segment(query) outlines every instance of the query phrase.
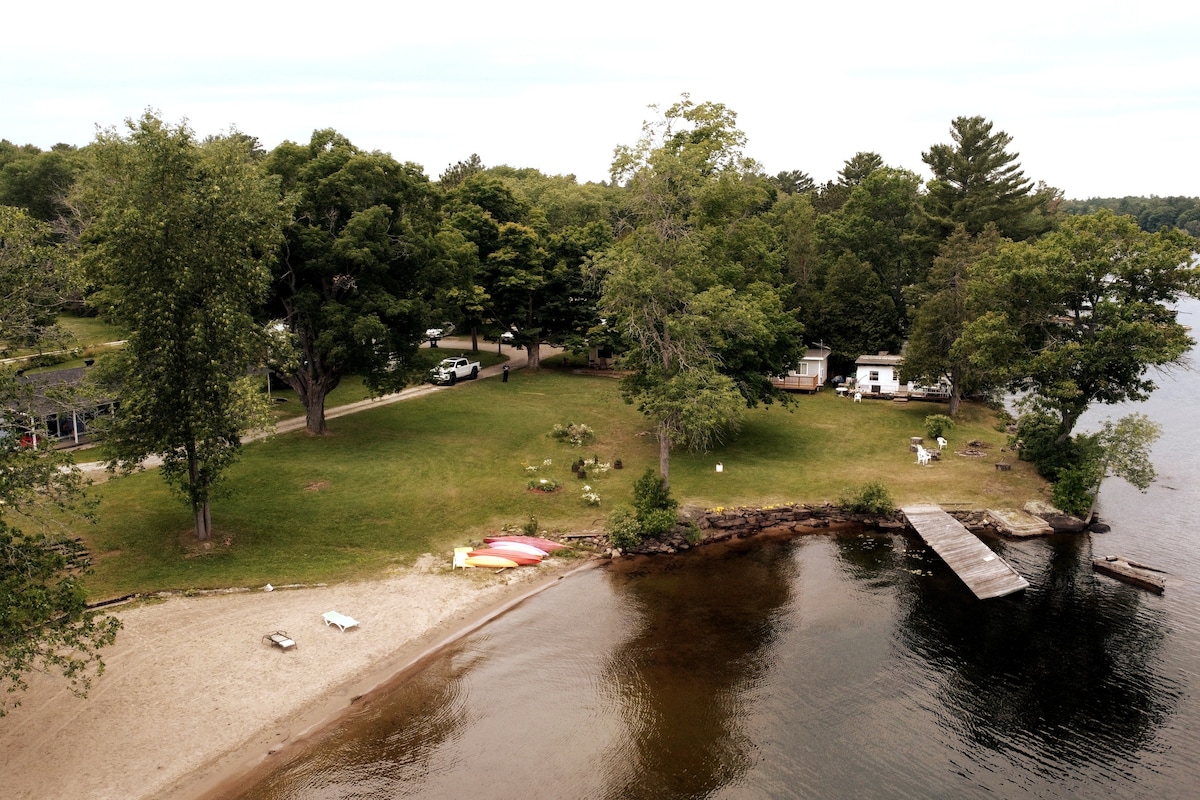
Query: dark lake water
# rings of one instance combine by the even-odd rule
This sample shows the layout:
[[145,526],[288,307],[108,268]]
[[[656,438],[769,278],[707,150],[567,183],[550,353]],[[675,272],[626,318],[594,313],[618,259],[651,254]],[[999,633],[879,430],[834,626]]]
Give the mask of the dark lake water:
[[[1166,431],[1154,451],[1160,479],[1145,496],[1116,479],[1105,482],[1100,511],[1114,529],[1106,534],[986,541],[1031,582],[1023,594],[982,603],[914,536],[867,531],[742,542],[671,557],[625,561],[563,581],[459,643],[395,692],[339,725],[327,740],[279,768],[244,798],[518,798],[1187,798],[1200,796],[1200,590],[1200,552],[1195,533],[1200,499],[1200,374],[1164,375],[1152,402],[1133,408],[1157,419]],[[1093,573],[1090,558],[1119,553],[1170,571],[1167,593],[1159,597]],[[1187,304],[1183,322],[1200,328],[1200,303]],[[1132,409],[1102,409],[1082,425],[1125,413]]]

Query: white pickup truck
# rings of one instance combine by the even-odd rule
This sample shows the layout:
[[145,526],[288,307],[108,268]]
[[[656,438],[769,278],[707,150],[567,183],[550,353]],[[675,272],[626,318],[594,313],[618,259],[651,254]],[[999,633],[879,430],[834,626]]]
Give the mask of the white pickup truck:
[[480,370],[480,361],[471,361],[465,357],[450,357],[442,360],[439,365],[431,370],[431,381],[436,384],[445,384],[454,385],[459,379],[472,378],[477,378]]

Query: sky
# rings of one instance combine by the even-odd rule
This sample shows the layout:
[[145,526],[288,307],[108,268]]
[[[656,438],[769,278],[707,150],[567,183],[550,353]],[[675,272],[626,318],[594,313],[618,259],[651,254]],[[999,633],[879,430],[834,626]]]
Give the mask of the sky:
[[719,102],[735,112],[750,155],[769,173],[802,169],[819,182],[835,179],[844,162],[860,151],[877,152],[887,164],[929,176],[920,154],[936,143],[950,143],[950,123],[958,116],[984,116],[1009,135],[1027,178],[1058,188],[1069,198],[1200,194],[1200,3],[1016,1],[1000,4],[930,1],[809,3],[750,0],[724,4],[620,0],[591,4],[514,0],[507,2],[230,2],[173,5],[139,0],[64,0],[51,4],[21,3],[4,11],[0,62],[0,138],[45,149],[59,142],[85,146],[100,129],[118,128],[149,109],[171,123],[185,122],[201,137],[237,128],[270,149],[285,140],[306,143],[316,129],[334,128],[359,147],[420,164],[434,180],[450,165],[477,153],[486,166],[534,167],[548,174],[573,174],[581,181],[607,180],[615,146],[636,142],[644,122],[687,94],[695,102]]

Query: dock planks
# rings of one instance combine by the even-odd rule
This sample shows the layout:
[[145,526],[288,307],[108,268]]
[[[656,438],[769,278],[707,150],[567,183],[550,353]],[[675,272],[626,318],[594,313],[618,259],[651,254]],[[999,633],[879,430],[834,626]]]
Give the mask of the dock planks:
[[973,534],[947,513],[936,505],[917,505],[901,509],[912,526],[926,543],[937,553],[980,600],[1004,596],[1020,591],[1028,587],[1028,582]]

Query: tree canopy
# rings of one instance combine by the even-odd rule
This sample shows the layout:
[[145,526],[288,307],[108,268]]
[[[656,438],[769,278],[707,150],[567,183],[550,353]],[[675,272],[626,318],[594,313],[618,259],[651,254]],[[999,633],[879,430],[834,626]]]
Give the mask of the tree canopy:
[[626,187],[626,202],[617,242],[596,264],[605,273],[601,309],[629,347],[621,361],[632,373],[622,382],[626,397],[654,422],[660,445],[660,475],[669,480],[669,456],[673,444],[704,450],[739,425],[744,406],[774,397],[768,376],[782,373],[799,360],[800,326],[784,307],[778,291],[781,264],[772,247],[762,245],[767,229],[761,217],[775,190],[760,174],[756,163],[742,155],[744,136],[736,126],[736,115],[720,103],[694,104],[686,96],[645,126],[637,144],[617,148],[612,168],[613,181]]
[[96,298],[111,319],[130,331],[125,347],[98,365],[120,404],[105,430],[104,445],[112,466],[134,470],[150,455],[162,456],[162,477],[183,494],[193,513],[197,537],[203,541],[212,535],[211,502],[222,474],[240,451],[242,432],[262,421],[262,404],[249,383],[249,369],[261,360],[262,340],[252,314],[267,292],[270,262],[277,251],[283,221],[276,180],[263,175],[253,162],[251,141],[241,136],[218,137],[199,145],[186,125],[171,126],[149,113],[127,123],[127,137],[112,130],[100,133],[92,149],[93,163],[82,181],[81,202],[94,217],[83,235],[81,254],[96,283],[104,288]]
[[974,302],[987,309],[965,327],[962,337],[974,363],[995,365],[1013,388],[1035,394],[1041,406],[1055,416],[1058,442],[1065,441],[1091,403],[1111,404],[1145,399],[1155,386],[1148,369],[1176,364],[1194,342],[1177,319],[1172,305],[1184,294],[1195,295],[1200,287],[1200,273],[1193,264],[1195,241],[1178,229],[1150,234],[1140,230],[1133,219],[1104,210],[1095,214],[1068,217],[1059,229],[1037,241],[1007,244],[983,262]]
[[283,322],[296,352],[276,363],[277,370],[297,393],[305,408],[308,433],[318,435],[326,432],[325,397],[349,374],[360,374],[375,392],[401,389],[416,371],[414,356],[428,322],[431,271],[439,262],[434,256],[438,201],[432,185],[416,164],[400,164],[387,154],[362,151],[334,130],[316,130],[307,146],[286,142],[270,153],[264,164],[267,173],[278,176],[293,216],[285,231],[285,245],[275,265],[269,307],[271,318]]

